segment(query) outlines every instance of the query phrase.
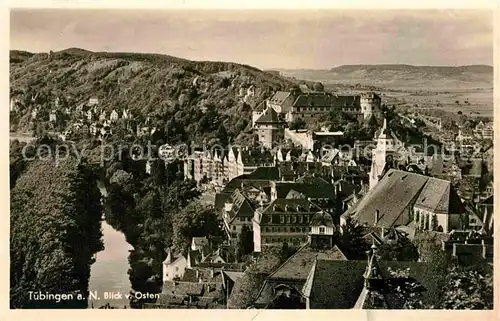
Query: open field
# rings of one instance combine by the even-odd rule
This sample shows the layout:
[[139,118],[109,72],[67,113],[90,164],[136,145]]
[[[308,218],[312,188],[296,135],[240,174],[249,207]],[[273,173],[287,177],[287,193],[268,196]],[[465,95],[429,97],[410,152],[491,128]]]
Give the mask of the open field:
[[405,106],[415,106],[427,108],[438,108],[454,113],[461,111],[466,115],[486,116],[491,117],[493,113],[493,70],[491,66],[473,66],[443,67],[396,65],[354,65],[352,66],[342,66],[327,70],[281,70],[281,73],[285,76],[308,81],[319,81],[323,83],[326,89],[341,94],[354,94],[373,90],[381,94],[384,103],[388,105]]

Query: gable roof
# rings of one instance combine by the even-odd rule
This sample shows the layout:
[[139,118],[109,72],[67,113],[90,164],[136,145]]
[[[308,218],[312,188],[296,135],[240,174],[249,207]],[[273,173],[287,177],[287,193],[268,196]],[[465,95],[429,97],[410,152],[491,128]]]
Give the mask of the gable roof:
[[255,124],[270,124],[283,123],[283,121],[279,116],[277,112],[272,107],[268,107],[263,113],[255,122]]
[[322,209],[308,200],[306,199],[290,199],[278,198],[273,201],[269,204],[262,210],[262,214],[281,213],[314,213],[322,211]]
[[325,181],[322,184],[320,179],[315,179],[313,183],[289,182],[271,182],[271,187],[276,189],[276,198],[286,198],[291,190],[296,190],[295,191],[304,195],[308,198],[316,199],[325,198],[334,198],[335,196],[334,189],[333,185]]
[[231,223],[235,218],[240,217],[253,217],[254,213],[254,209],[247,198],[237,189],[236,189],[231,196],[226,202],[232,203],[232,207],[227,213],[229,217],[229,223]]
[[274,298],[274,289],[276,285],[283,284],[294,287],[296,290],[301,291],[316,257],[326,260],[347,260],[344,254],[335,246],[330,249],[313,249],[307,244],[299,249],[296,253],[289,258],[271,274],[267,277],[259,291],[254,302],[255,305],[262,306],[266,306]]
[[360,96],[342,96],[334,95],[326,93],[311,93],[299,95],[292,105],[295,107],[358,107],[360,104]]
[[[311,309],[350,309],[355,307],[357,301],[363,302],[362,297],[369,294],[363,292],[364,273],[367,265],[367,261],[343,261],[323,260],[319,259],[315,266],[310,272],[311,277],[307,286],[304,286],[304,295],[311,299]],[[398,302],[392,293],[391,289],[396,287],[402,282],[406,280],[414,280],[421,284],[425,289],[424,295],[422,300],[428,302],[434,302],[439,292],[438,286],[433,277],[433,267],[428,264],[420,262],[400,261],[379,261],[378,265],[383,278],[383,281],[387,286],[388,293],[384,293],[388,296],[388,300],[391,304],[390,308],[401,308],[401,302]],[[408,275],[404,277],[395,277],[391,275],[391,271],[405,271]]]
[[290,92],[282,91],[277,91],[269,100],[271,103],[279,105],[283,104],[287,99],[287,98],[291,97],[291,93]]
[[246,176],[250,179],[260,179],[275,180],[279,179],[279,168],[274,166],[270,167],[266,166],[268,167],[258,167],[253,171],[249,174]]
[[415,206],[424,209],[426,209],[435,213],[440,213],[444,214],[463,213],[465,212],[465,208],[459,197],[449,181],[431,177],[428,180],[416,201]]
[[387,228],[394,226],[404,211],[415,198],[423,187],[428,178],[424,176],[397,170],[390,170],[363,198],[346,212],[348,215],[352,215],[355,220],[362,224],[365,223],[371,226],[374,225],[376,211],[378,210],[380,214],[377,226],[383,226]]
[[319,226],[334,227],[334,225],[332,216],[328,213],[324,212],[319,212],[321,213],[316,213],[312,218],[310,224],[312,226]]
[[351,216],[361,224],[365,223],[371,226],[375,225],[375,214],[378,209],[380,214],[377,226],[389,228],[407,224],[412,218],[402,216],[407,208],[414,202],[416,206],[435,211],[438,213],[463,213],[464,210],[463,205],[449,181],[439,179],[425,176],[414,173],[391,169],[386,173],[375,187],[371,190],[354,206],[349,209],[346,213]]
[[293,280],[298,280],[305,281],[316,258],[323,260],[339,260],[344,261],[348,259],[345,256],[337,246],[330,249],[314,249],[307,244],[302,247],[293,255],[272,273],[269,275],[268,279]]
[[239,153],[244,166],[261,166],[265,164],[269,164],[273,163],[274,159],[270,151],[269,150],[253,149],[241,149]]

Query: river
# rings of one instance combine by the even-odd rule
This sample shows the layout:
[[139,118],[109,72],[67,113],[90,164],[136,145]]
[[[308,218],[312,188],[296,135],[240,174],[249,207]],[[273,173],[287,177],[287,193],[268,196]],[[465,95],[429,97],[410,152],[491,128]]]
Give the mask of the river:
[[[134,248],[127,242],[123,233],[114,229],[103,220],[101,224],[103,236],[104,250],[96,254],[96,261],[91,267],[89,283],[89,308],[98,308],[108,303],[113,307],[118,308],[129,307],[129,300],[126,296],[130,293],[131,287],[128,274],[129,265],[128,261],[129,251]],[[102,183],[98,181],[98,185],[102,195],[106,196],[106,190]]]
[[[127,243],[124,234],[114,229],[103,220],[101,224],[103,235],[104,250],[96,254],[96,261],[91,267],[89,283],[89,308],[98,308],[108,303],[113,307],[118,308],[129,307],[129,299],[125,296],[130,293],[131,287],[128,274],[129,265],[128,261],[129,251],[133,249],[131,245]],[[10,133],[10,140],[17,139],[21,141],[30,142],[36,138],[28,134]],[[98,186],[103,196],[106,196],[106,190],[102,183],[98,181]],[[110,294],[114,294],[114,298],[109,298]]]
[[[96,261],[91,267],[89,286],[89,293],[96,293],[97,299],[90,296],[89,301],[89,308],[93,307],[97,308],[107,303],[114,307],[118,308],[129,307],[129,300],[124,296],[129,294],[131,288],[128,273],[129,264],[128,259],[129,251],[134,248],[126,242],[124,234],[114,229],[103,220],[102,225],[103,239],[105,249],[96,255]],[[121,297],[113,298],[105,298],[112,293]]]

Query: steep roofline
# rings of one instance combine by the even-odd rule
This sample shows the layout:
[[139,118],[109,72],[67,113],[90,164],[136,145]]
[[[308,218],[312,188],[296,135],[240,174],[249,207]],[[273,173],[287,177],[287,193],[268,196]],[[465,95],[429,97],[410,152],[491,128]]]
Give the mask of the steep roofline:
[[[303,251],[309,244],[306,243],[301,247],[291,256],[282,264],[271,273],[266,279],[268,279],[272,277],[274,275],[286,264],[301,251]],[[278,279],[280,279],[279,277]]]

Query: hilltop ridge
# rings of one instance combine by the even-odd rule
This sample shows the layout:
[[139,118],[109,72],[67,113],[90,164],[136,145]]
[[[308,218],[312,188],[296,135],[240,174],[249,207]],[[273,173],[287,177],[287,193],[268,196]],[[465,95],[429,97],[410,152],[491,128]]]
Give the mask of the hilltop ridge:
[[321,81],[325,83],[339,83],[347,85],[354,85],[358,84],[370,86],[383,87],[389,89],[416,89],[447,90],[481,88],[493,88],[493,66],[483,65],[445,66],[419,66],[404,64],[381,64],[373,65],[361,64],[359,65],[343,65],[328,69],[314,69],[280,70],[282,74],[288,76],[313,81]]
[[254,67],[231,62],[193,61],[168,55],[143,53],[94,52],[78,48],[69,48],[60,51],[45,53],[33,53],[17,50],[10,51],[10,71],[11,97],[18,100],[20,112],[17,119],[11,119],[11,123],[24,129],[28,126],[32,109],[38,106],[41,110],[40,117],[48,118],[48,112],[53,109],[56,98],[64,98],[64,107],[75,108],[80,104],[87,102],[90,97],[99,97],[100,105],[105,111],[128,109],[134,114],[139,122],[145,121],[148,115],[156,115],[164,120],[173,119],[188,132],[199,134],[197,138],[207,137],[205,132],[195,126],[206,110],[215,109],[213,117],[206,125],[211,128],[210,134],[223,124],[232,138],[236,137],[248,126],[253,108],[277,90],[286,90],[293,86],[293,82],[279,75],[262,71]]

